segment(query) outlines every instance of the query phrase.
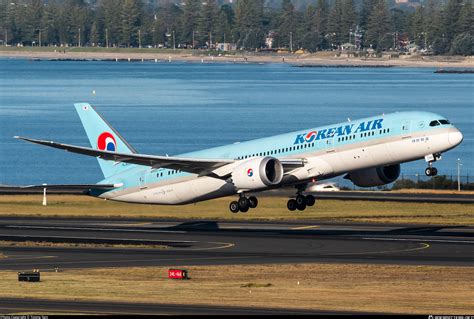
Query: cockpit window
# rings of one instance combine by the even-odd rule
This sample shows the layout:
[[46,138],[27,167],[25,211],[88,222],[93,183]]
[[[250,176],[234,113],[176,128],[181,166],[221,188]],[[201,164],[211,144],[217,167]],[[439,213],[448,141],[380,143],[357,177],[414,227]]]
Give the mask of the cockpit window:
[[443,125],[447,125],[451,123],[447,120],[445,119],[440,119],[439,122]]
[[436,120],[432,121],[431,121],[429,125],[432,126],[438,126],[441,124]]

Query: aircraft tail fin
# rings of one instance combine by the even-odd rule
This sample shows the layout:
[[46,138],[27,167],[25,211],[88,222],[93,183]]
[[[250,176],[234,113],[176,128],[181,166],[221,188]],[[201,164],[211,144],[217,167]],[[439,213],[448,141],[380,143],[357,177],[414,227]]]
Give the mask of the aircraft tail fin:
[[[128,154],[134,154],[138,152],[96,111],[94,107],[87,103],[75,103],[74,106],[80,118],[92,148],[101,150],[112,151]],[[130,168],[130,165],[115,162],[98,158],[99,164],[105,178],[106,178],[119,173],[124,170]]]

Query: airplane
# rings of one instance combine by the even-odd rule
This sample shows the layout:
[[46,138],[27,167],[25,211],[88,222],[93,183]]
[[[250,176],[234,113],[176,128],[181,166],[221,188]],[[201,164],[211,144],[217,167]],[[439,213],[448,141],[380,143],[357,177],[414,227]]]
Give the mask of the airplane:
[[424,173],[428,176],[438,175],[433,163],[441,159],[441,154],[459,145],[463,139],[463,134],[444,117],[434,113],[413,111],[393,113],[309,129],[172,156],[163,156],[140,154],[88,103],[75,103],[75,107],[90,142],[91,148],[17,136],[15,138],[34,143],[97,158],[104,177],[99,183],[80,185],[34,185],[25,187],[72,188],[82,188],[91,196],[117,201],[137,203],[173,205],[187,204],[232,195],[238,195],[238,199],[231,202],[229,208],[232,213],[245,212],[258,206],[258,200],[254,195],[247,198],[246,194],[284,187],[295,187],[295,197],[288,200],[287,207],[290,211],[302,210],[315,204],[315,198],[312,194],[304,195],[307,184],[342,175],[356,185],[362,187],[372,187],[392,183],[399,177],[402,163],[423,159],[429,164]]

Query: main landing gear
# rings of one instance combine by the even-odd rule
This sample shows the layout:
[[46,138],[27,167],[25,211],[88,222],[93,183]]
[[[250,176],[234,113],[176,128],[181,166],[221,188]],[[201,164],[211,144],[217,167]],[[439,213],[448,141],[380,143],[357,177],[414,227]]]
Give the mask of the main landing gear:
[[256,197],[252,196],[248,197],[248,198],[241,194],[239,199],[238,201],[234,201],[230,203],[229,207],[232,213],[238,213],[239,211],[244,213],[248,211],[250,208],[254,208],[258,206],[258,201]]
[[307,206],[313,206],[315,203],[315,197],[312,195],[307,195],[297,194],[296,198],[294,199],[289,199],[287,203],[287,206],[288,210],[293,211],[298,210],[302,211],[306,209]]
[[425,156],[425,160],[427,161],[429,166],[425,169],[425,172],[426,176],[436,176],[438,172],[436,168],[432,166],[434,162],[441,159],[441,154],[437,153],[438,154],[432,154]]

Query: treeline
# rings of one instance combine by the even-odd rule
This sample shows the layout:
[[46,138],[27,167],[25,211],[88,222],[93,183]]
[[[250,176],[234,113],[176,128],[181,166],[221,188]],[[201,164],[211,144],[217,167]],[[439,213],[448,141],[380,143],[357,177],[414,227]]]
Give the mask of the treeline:
[[128,0],[98,0],[94,1],[72,0],[0,0],[0,26],[4,45],[56,45],[118,47],[162,47],[212,48],[215,43],[235,43],[238,49],[254,50],[267,47],[270,38],[274,48],[302,49],[312,51],[335,49],[348,42],[358,49],[372,48],[378,51],[405,48],[410,44],[430,50],[435,54],[473,54],[474,31],[472,0],[428,0],[414,11],[401,10],[395,7],[390,8],[385,0],[364,0],[357,8],[353,0],[318,0],[316,5],[310,5],[303,11],[297,11],[290,0],[282,0],[279,9],[264,7],[264,0],[238,0],[231,4],[220,5],[217,0],[186,0],[180,5],[170,3],[157,7],[152,1]]
[[[415,181],[410,179],[399,179],[393,184],[392,188],[393,190],[404,189],[435,189],[458,190],[458,184],[457,180],[448,177],[443,175],[439,175],[431,178],[428,180],[419,180]],[[462,190],[474,190],[474,183],[469,181],[469,176],[468,181],[460,184]]]

